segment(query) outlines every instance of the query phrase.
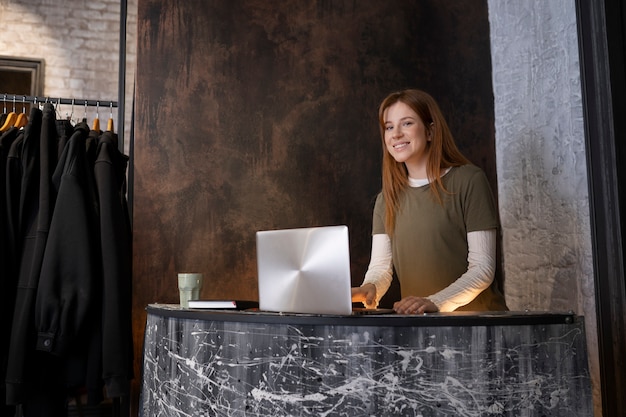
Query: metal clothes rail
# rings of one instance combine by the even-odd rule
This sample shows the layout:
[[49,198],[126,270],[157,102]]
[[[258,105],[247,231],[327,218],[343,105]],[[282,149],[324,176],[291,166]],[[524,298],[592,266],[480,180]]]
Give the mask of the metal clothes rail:
[[4,103],[19,104],[24,102],[35,103],[42,103],[49,102],[55,104],[67,104],[79,106],[100,107],[118,107],[118,102],[110,100],[77,99],[75,98],[62,98],[43,96],[30,96],[13,94],[1,93],[0,98]]

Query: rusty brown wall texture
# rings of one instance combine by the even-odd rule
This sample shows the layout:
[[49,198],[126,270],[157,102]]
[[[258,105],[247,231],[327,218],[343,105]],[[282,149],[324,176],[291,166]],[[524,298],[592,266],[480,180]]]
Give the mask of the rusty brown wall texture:
[[139,0],[133,188],[135,341],[139,358],[146,304],[156,302],[177,303],[176,272],[184,271],[202,272],[206,276],[203,297],[257,299],[255,231],[265,229],[347,224],[350,231],[353,283],[359,284],[368,262],[373,201],[380,187],[380,142],[376,118],[377,105],[388,92],[409,86],[427,90],[439,101],[462,150],[488,173],[495,192],[493,101],[486,1],[396,0],[213,0],[209,1]]

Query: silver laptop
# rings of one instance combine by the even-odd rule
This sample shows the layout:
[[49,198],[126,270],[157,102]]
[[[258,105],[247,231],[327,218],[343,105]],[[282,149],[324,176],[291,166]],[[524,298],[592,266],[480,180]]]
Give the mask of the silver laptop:
[[347,225],[318,227],[262,231],[256,232],[259,299],[259,309],[264,311],[319,314],[352,315],[349,242]]

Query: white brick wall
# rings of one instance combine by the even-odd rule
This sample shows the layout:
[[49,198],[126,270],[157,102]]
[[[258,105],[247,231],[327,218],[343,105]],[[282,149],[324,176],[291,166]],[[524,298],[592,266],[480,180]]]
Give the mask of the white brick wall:
[[[43,95],[52,98],[56,97],[113,101],[118,101],[120,1],[116,0],[0,0],[0,25],[2,32],[0,55],[22,58],[45,59]],[[136,56],[137,0],[128,0],[127,21],[125,123],[124,142],[127,154]],[[98,113],[101,124],[110,117],[110,108],[101,107]],[[83,105],[74,107],[73,120],[83,119],[85,113]],[[96,107],[87,107],[87,117],[90,121],[96,117]],[[71,105],[61,105],[60,110],[63,116],[72,112]],[[116,132],[118,125],[117,109],[113,108],[113,116]]]

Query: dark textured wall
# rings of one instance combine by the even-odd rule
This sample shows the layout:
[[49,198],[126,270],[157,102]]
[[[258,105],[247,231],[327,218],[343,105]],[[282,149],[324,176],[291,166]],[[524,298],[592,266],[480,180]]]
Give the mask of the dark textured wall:
[[485,169],[495,189],[495,164],[489,33],[486,1],[394,0],[307,1],[227,0],[199,1],[139,0],[134,172],[134,294],[136,343],[140,349],[146,304],[153,302],[177,302],[176,273],[184,270],[205,273],[204,297],[257,299],[255,231],[265,229],[346,224],[350,230],[353,282],[359,284],[368,263],[373,200],[380,187],[380,142],[376,118],[378,102],[392,90],[415,86],[429,91],[440,103],[460,146],[473,161]]

